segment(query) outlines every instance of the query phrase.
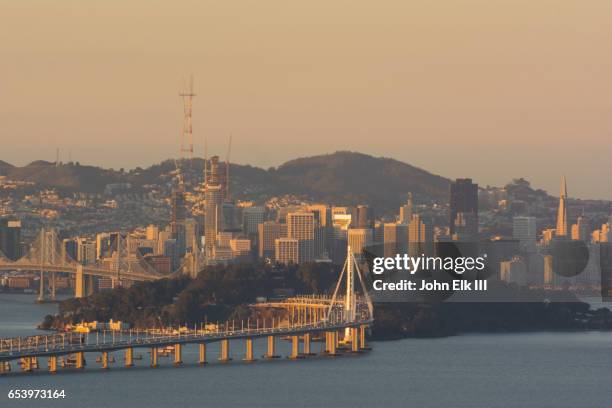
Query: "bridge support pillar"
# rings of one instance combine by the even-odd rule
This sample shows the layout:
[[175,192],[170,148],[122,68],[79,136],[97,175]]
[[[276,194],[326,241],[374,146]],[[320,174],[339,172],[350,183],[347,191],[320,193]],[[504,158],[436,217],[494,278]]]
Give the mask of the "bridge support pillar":
[[102,369],[109,369],[109,359],[108,352],[102,352],[101,361],[102,365]]
[[275,336],[271,335],[267,337],[267,352],[264,358],[271,359],[279,358],[279,356],[275,354]]
[[205,343],[201,343],[200,345],[199,343],[199,364],[202,365],[207,364],[206,357],[206,345]]
[[182,345],[180,344],[175,344],[174,351],[174,365],[178,365],[182,364]]
[[297,359],[302,357],[299,353],[299,336],[295,335],[291,336],[292,348],[291,353],[289,357],[291,359]]
[[84,297],[85,293],[84,282],[83,265],[78,264],[76,269],[75,280],[75,298],[80,298]]
[[311,334],[309,333],[305,333],[303,336],[303,354],[306,356],[308,356],[312,355],[310,347],[311,345]]
[[358,328],[351,328],[351,351],[355,353],[359,352],[359,343]]
[[150,367],[155,368],[158,366],[158,351],[157,347],[153,347],[150,351]]
[[359,344],[360,342],[359,346],[361,350],[367,350],[370,348],[366,346],[366,330],[367,326],[363,325],[359,327],[359,339],[360,337]]
[[23,372],[30,372],[37,368],[38,368],[38,361],[36,357],[24,357],[20,359],[20,364]]
[[53,374],[57,373],[57,356],[50,356],[48,360],[48,366],[49,372]]
[[130,347],[130,348],[125,349],[125,366],[129,368],[134,366],[133,359],[133,348]]
[[253,348],[253,339],[251,338],[247,338],[246,341],[246,350],[245,357],[244,361],[249,362],[255,361],[254,357]]
[[335,356],[338,355],[336,351],[337,351],[338,332],[336,331],[329,331],[331,332],[326,332],[326,350],[327,354],[331,356]]
[[0,373],[4,373],[12,371],[11,370],[11,366],[10,362],[6,361],[7,362],[0,362]]
[[229,352],[229,340],[224,338],[221,342],[220,356],[219,361],[224,362],[230,361]]
[[84,353],[82,352],[79,352],[75,353],[75,367],[78,369],[83,369],[84,367]]

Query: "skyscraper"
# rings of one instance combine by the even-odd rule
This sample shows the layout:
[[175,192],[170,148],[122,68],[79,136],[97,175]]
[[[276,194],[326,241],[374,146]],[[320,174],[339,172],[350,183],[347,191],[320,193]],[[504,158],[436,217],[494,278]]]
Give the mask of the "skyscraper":
[[244,233],[250,236],[258,233],[258,226],[264,222],[266,212],[265,207],[257,206],[244,208],[242,211],[243,229]]
[[557,217],[556,236],[561,237],[568,237],[568,220],[566,203],[567,193],[567,189],[565,176],[563,176],[561,180],[560,196]]
[[258,252],[260,258],[270,258],[274,257],[275,251],[275,240],[281,237],[281,224],[275,221],[265,221],[258,225],[258,246],[259,244]]
[[181,181],[179,184],[172,192],[171,199],[171,215],[170,228],[172,237],[176,242],[176,255],[180,257],[184,256],[186,252],[186,245],[185,216],[186,212],[184,196],[184,190]]
[[371,228],[373,225],[374,216],[372,210],[369,206],[365,205],[357,205],[353,210],[352,224],[351,228],[360,228],[358,229]]
[[348,230],[348,246],[350,246],[352,252],[357,260],[363,260],[363,251],[369,247],[371,247],[373,243],[373,233],[372,229],[368,228],[362,228],[354,229],[352,228]]
[[324,254],[330,256],[333,251],[332,245],[333,235],[332,214],[331,207],[325,204],[315,204],[308,206],[307,210],[311,212],[315,215],[315,222],[316,226],[315,235],[315,256],[319,257]]
[[402,206],[400,207],[399,218],[399,223],[407,225],[410,221],[412,217],[413,211],[412,193],[408,193],[408,197],[406,203]]
[[297,239],[299,243],[298,258],[299,263],[312,261],[314,259],[315,229],[314,214],[311,212],[297,212],[287,214],[288,238]]
[[413,214],[411,221],[408,228],[408,248],[409,255],[414,257],[422,255],[433,255],[433,228],[431,223],[427,223],[417,214]]
[[402,254],[407,253],[408,247],[408,227],[406,224],[398,223],[385,223],[383,229],[384,239],[383,237],[384,247],[384,257],[393,257],[397,254]]
[[2,219],[4,220],[0,220],[0,251],[8,258],[12,260],[17,260],[21,255],[20,251],[21,245],[21,221]]
[[572,225],[571,234],[571,239],[576,240],[588,242],[590,239],[590,235],[591,229],[589,221],[585,217],[579,216],[576,223]]
[[276,262],[283,264],[294,263],[299,263],[299,242],[297,239],[289,238],[277,238],[275,241],[275,258]]
[[529,250],[535,250],[535,245],[537,238],[536,217],[528,216],[517,216],[513,218],[513,238],[518,239],[520,243],[521,248]]
[[222,225],[222,206],[224,199],[224,194],[225,190],[221,178],[219,171],[219,157],[214,155],[211,159],[210,172],[205,183],[205,220],[204,224],[205,246],[207,256],[211,256],[213,247],[215,246],[217,233]]
[[[458,213],[464,213],[463,220],[475,220],[475,225],[471,226],[477,230],[473,232],[475,236],[478,232],[477,228],[478,222],[478,184],[473,183],[471,179],[467,178],[465,179],[458,179],[450,185],[450,203],[449,226],[451,236],[455,234],[457,217]],[[465,216],[470,213],[473,217]]]

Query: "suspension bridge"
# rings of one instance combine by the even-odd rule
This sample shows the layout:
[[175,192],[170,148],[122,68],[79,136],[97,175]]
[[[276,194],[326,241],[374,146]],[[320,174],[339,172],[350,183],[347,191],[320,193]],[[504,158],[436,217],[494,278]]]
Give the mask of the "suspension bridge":
[[155,280],[175,276],[181,273],[194,274],[202,263],[201,254],[187,254],[178,270],[170,274],[161,274],[140,255],[139,251],[130,251],[130,242],[129,236],[123,239],[121,233],[117,234],[116,249],[109,258],[100,259],[91,264],[83,265],[72,258],[58,237],[57,231],[53,229],[42,229],[32,243],[25,255],[16,261],[12,261],[0,252],[0,271],[32,271],[40,273],[38,301],[44,301],[48,294],[51,300],[55,300],[56,286],[55,282],[57,273],[64,273],[74,276],[75,297],[79,298],[92,293],[93,289],[93,281],[87,278],[98,277],[111,279],[112,287],[117,287],[124,283]]
[[[47,359],[48,372],[56,373],[60,366],[81,369],[85,368],[85,353],[98,355],[97,361],[103,369],[108,369],[114,360],[113,353],[122,352],[126,368],[134,366],[134,349],[149,349],[150,367],[157,367],[159,354],[170,349],[174,356],[174,365],[183,364],[183,346],[198,345],[198,363],[207,364],[207,344],[219,343],[219,362],[231,361],[230,340],[241,340],[245,342],[244,361],[255,361],[253,343],[258,339],[267,339],[267,353],[262,357],[271,359],[280,357],[276,354],[276,343],[279,338],[288,338],[291,342],[291,352],[287,357],[291,359],[303,358],[313,355],[311,345],[314,336],[324,337],[324,355],[337,356],[340,351],[361,352],[368,349],[366,345],[366,331],[373,322],[373,306],[357,261],[349,247],[347,257],[332,296],[308,296],[294,297],[278,301],[253,304],[252,308],[280,308],[288,312],[285,319],[260,319],[243,321],[238,325],[233,321],[214,325],[202,324],[191,329],[174,330],[160,329],[149,329],[110,331],[91,333],[62,333],[50,335],[0,339],[0,373],[12,371],[12,363],[16,361],[23,372],[31,372],[40,368],[39,361]],[[360,283],[361,294],[356,291],[356,280]],[[345,292],[341,296],[340,291],[343,281],[345,285]]]

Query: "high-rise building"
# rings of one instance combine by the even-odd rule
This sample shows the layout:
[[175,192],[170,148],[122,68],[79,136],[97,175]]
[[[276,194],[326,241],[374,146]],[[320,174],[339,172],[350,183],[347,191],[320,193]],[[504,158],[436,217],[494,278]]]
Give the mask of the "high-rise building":
[[567,195],[567,191],[566,180],[563,175],[561,182],[560,195],[557,217],[556,236],[559,237],[568,237],[569,230],[568,229],[568,219],[566,203]]
[[171,269],[176,270],[180,265],[180,258],[178,255],[177,247],[177,243],[175,239],[166,239],[163,244],[163,256],[170,258],[171,262]]
[[170,228],[172,236],[172,239],[176,240],[176,246],[177,256],[181,257],[185,255],[187,246],[186,239],[185,223],[186,211],[183,186],[180,185],[172,191],[171,200],[171,215]]
[[352,218],[353,222],[351,228],[355,228],[359,229],[370,228],[373,226],[374,217],[373,210],[369,206],[365,205],[359,205],[354,208],[352,212],[353,216]]
[[542,241],[541,241],[543,245],[547,245],[551,243],[551,242],[555,236],[555,229],[547,228],[549,229],[544,229],[542,232]]
[[528,216],[517,216],[513,218],[513,238],[518,239],[520,243],[521,248],[534,251],[537,238],[536,217]]
[[355,257],[359,261],[363,259],[363,251],[371,247],[373,243],[373,233],[372,229],[368,228],[350,228],[348,231],[348,245],[353,253]]
[[77,247],[76,256],[74,259],[83,265],[87,265],[95,263],[96,259],[96,244],[90,240],[86,238],[77,238],[76,243]]
[[325,204],[317,204],[308,206],[307,210],[315,215],[315,223],[316,227],[315,234],[315,257],[320,257],[325,254],[330,255],[333,250],[332,246],[333,232],[332,212],[331,207]]
[[408,236],[408,251],[409,255],[414,257],[422,255],[428,256],[433,255],[433,225],[429,222],[425,222],[419,214],[413,214],[409,227]]
[[333,220],[335,215],[351,215],[351,212],[349,208],[347,207],[333,206],[331,209],[332,216],[332,220]]
[[505,261],[500,262],[500,279],[506,282],[510,282],[515,283],[519,285],[527,285],[527,265],[523,257],[519,256],[514,256],[511,260]]
[[[476,229],[474,236],[478,233],[477,227],[478,223],[478,184],[473,183],[471,179],[467,178],[465,179],[458,179],[450,185],[450,206],[449,227],[451,236],[455,234],[457,217],[458,213],[463,213],[463,219],[465,220],[469,218],[466,214],[472,214]],[[474,228],[473,224],[470,228]]]
[[160,231],[158,235],[157,247],[157,251],[154,251],[156,255],[162,255],[163,257],[165,250],[165,242],[170,239],[171,239],[171,235],[170,231],[166,229],[167,230]]
[[234,238],[235,238],[237,234],[233,232],[225,231],[221,231],[217,233],[217,235],[216,246],[220,248],[230,248],[230,241]]
[[406,203],[402,206],[400,207],[399,218],[398,223],[408,225],[411,219],[412,219],[413,209],[412,193],[408,193],[408,197]]
[[297,239],[299,243],[298,259],[298,263],[314,261],[315,229],[314,214],[310,212],[296,212],[287,214],[287,234],[289,238]]
[[193,218],[187,218],[184,220],[185,240],[186,252],[194,252],[198,250],[197,243],[197,236],[199,235],[198,230],[198,225],[197,221]]
[[407,253],[408,247],[408,225],[399,223],[384,223],[384,257],[392,257],[398,254],[403,254]]
[[475,242],[478,238],[478,221],[477,217],[474,213],[470,213],[458,212],[455,219],[454,226],[454,232],[451,236],[452,240],[456,241],[471,242]]
[[244,238],[235,238],[230,240],[230,247],[232,251],[232,255],[235,260],[242,261],[246,261],[250,259],[251,255],[251,240]]
[[325,204],[315,204],[307,206],[307,211],[311,212],[315,215],[315,219],[318,223],[320,225],[324,227],[332,225],[332,211],[331,207]]
[[585,217],[579,216],[576,223],[572,225],[571,234],[571,240],[577,240],[586,242],[590,241],[590,237],[591,229],[589,221]]
[[595,243],[603,243],[612,242],[612,233],[610,224],[606,223],[602,224],[601,228],[592,232],[592,241]]
[[266,210],[265,207],[257,206],[252,207],[247,207],[242,210],[243,230],[245,234],[250,235],[248,236],[258,234],[258,226],[264,222]]
[[274,257],[275,251],[275,240],[281,237],[281,224],[275,221],[265,221],[258,225],[258,245],[259,243],[258,253],[260,258],[270,258]]
[[146,227],[146,239],[151,240],[157,240],[158,238],[159,232],[159,228],[157,225],[151,224]]
[[[339,211],[335,212],[333,211],[339,207],[335,207],[332,211],[333,215],[332,217],[333,227],[332,236],[330,244],[330,257],[334,264],[341,264],[345,261],[347,254],[347,248],[348,230],[350,227],[352,216],[345,211]],[[343,206],[342,209],[346,209]]]
[[292,238],[277,238],[275,241],[275,258],[276,262],[283,264],[295,263],[299,263],[299,240]]
[[21,249],[21,227],[22,229],[21,221],[17,220],[2,220],[0,223],[0,249],[6,257],[12,260],[17,260],[22,256]]
[[210,160],[210,170],[205,183],[205,220],[204,224],[205,246],[207,256],[211,256],[217,237],[217,233],[223,229],[222,205],[224,200],[225,189],[219,170],[219,160],[218,156],[213,156]]

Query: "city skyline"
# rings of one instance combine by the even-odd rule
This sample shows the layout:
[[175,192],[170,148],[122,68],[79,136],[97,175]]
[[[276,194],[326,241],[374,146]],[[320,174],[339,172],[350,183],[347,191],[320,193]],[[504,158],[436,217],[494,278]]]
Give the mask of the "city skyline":
[[3,159],[19,166],[40,158],[54,160],[56,147],[80,162],[117,168],[144,167],[178,154],[183,108],[178,94],[191,73],[196,77],[193,124],[196,153],[202,154],[202,138],[207,135],[210,152],[224,152],[229,134],[234,134],[233,162],[272,167],[292,158],[349,149],[397,159],[449,178],[471,177],[481,185],[500,185],[521,176],[547,191],[556,191],[559,174],[571,177],[573,197],[612,199],[612,186],[596,182],[602,175],[611,145],[609,68],[612,64],[604,38],[609,35],[610,3],[602,0],[585,3],[572,0],[556,6],[552,16],[546,3],[464,0],[438,8],[426,2],[386,2],[374,8],[334,1],[297,6],[274,1],[238,6],[211,3],[191,4],[187,16],[181,7],[110,3],[103,7],[66,3],[29,7],[27,2],[7,2],[2,7],[1,37],[8,39],[16,32],[25,33],[18,42],[3,42],[6,59],[0,70],[4,98],[0,102],[0,137],[3,142]]

